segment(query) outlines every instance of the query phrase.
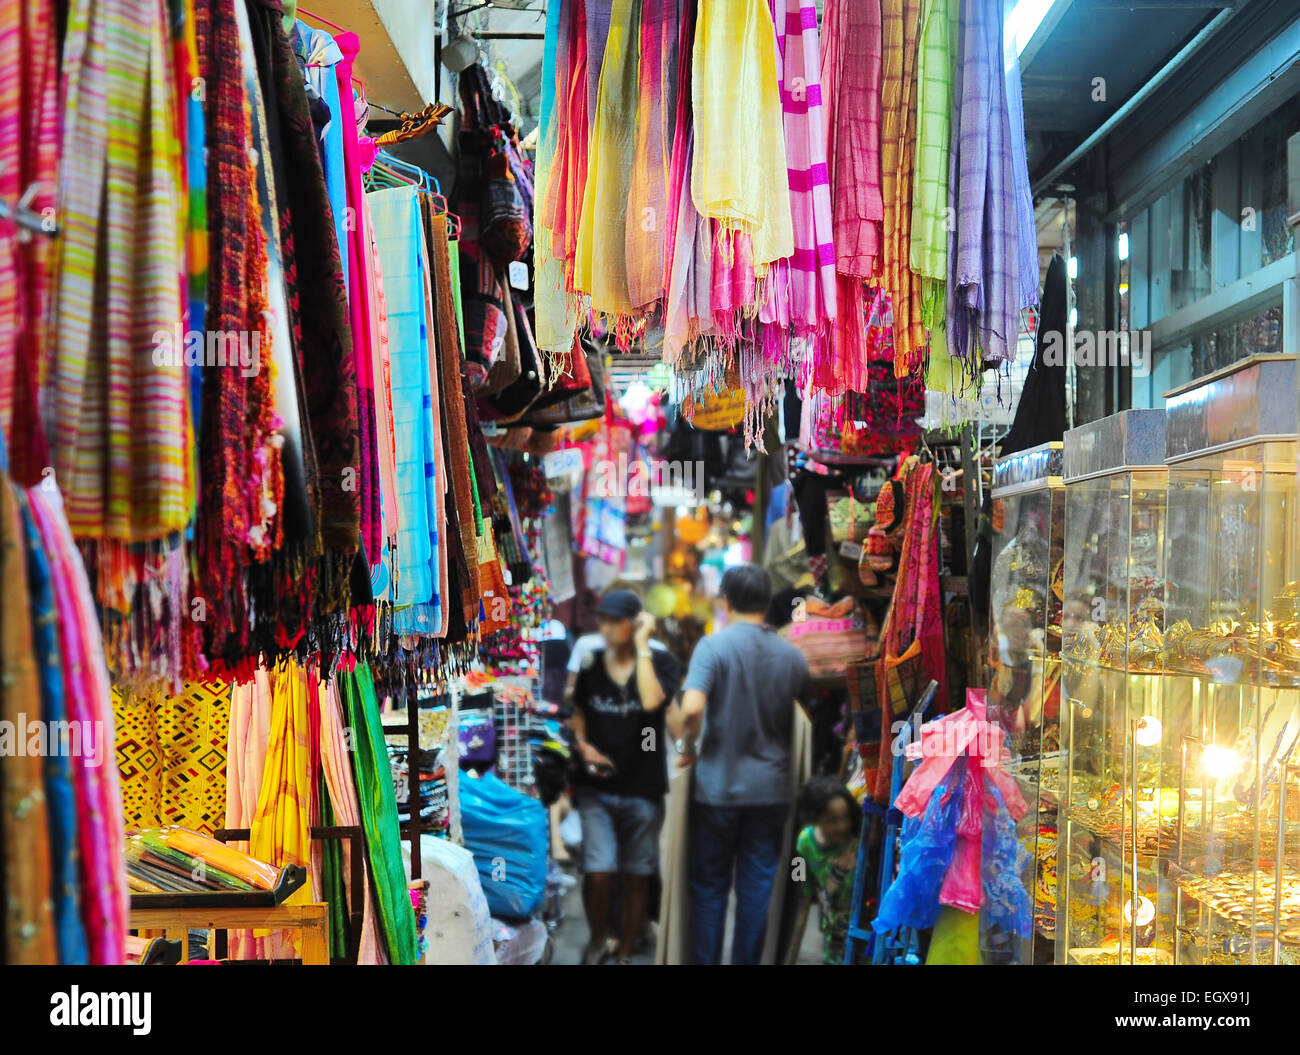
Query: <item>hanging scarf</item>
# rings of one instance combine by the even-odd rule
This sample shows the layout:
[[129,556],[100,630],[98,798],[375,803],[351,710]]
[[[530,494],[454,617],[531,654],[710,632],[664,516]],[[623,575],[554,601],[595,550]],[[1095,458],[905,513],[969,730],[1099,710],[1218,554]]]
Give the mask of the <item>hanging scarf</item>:
[[[366,355],[356,357],[328,193],[302,78],[274,0],[259,0],[264,4],[253,26],[264,48],[262,76],[277,104],[278,134],[271,137],[282,240],[281,249],[287,286],[298,294],[290,312],[294,343],[303,381],[307,417],[317,460],[317,494],[322,562],[316,597],[323,613],[347,610],[349,576],[364,524],[367,529],[366,544],[378,548],[378,472],[367,325],[357,332],[364,335]],[[358,417],[361,405],[371,408],[366,417]],[[345,33],[338,42],[346,55]],[[340,75],[349,64],[339,64]]]
[[[57,174],[59,106],[54,5],[48,0],[1,0],[0,11],[0,101],[0,198],[14,204],[35,184],[36,193],[29,206],[36,214],[52,215]],[[39,235],[22,240],[12,220],[0,222],[0,432],[8,447],[13,477],[26,485],[36,482],[49,462],[45,437],[38,418],[37,393],[45,372],[46,332],[44,326],[49,299],[48,266],[52,249],[52,241]]]
[[65,698],[70,721],[100,736],[98,765],[81,764],[74,774],[80,877],[81,916],[87,930],[89,962],[96,964],[122,964],[129,911],[123,856],[123,812],[118,770],[114,757],[107,755],[115,723],[103,646],[86,571],[67,526],[61,495],[56,488],[42,484],[28,490],[27,498],[49,565],[55,599]]
[[701,0],[692,58],[692,99],[696,140],[691,175],[691,193],[698,213],[720,222],[724,232],[743,231],[750,235],[755,270],[765,274],[768,264],[793,252],[792,220],[781,102],[776,73],[775,38],[765,0]]
[[75,0],[69,9],[64,54],[64,118],[60,198],[62,205],[50,318],[53,447],[58,481],[67,498],[69,522],[76,537],[125,543],[159,540],[185,528],[194,496],[188,449],[188,378],[184,366],[172,357],[158,356],[160,334],[170,335],[181,318],[182,233],[178,228],[179,160],[162,5],[121,0]]
[[[10,964],[57,964],[57,947],[51,899],[52,860],[43,780],[44,760],[37,754],[14,751],[0,767],[0,807],[4,820],[4,837],[0,845],[3,862],[5,963]],[[0,629],[0,718],[12,729],[23,728],[34,704],[40,697],[40,680],[35,660],[21,510],[15,490],[5,473],[0,477],[0,529],[4,544],[0,548],[0,567],[6,587],[6,605]]]
[[1019,234],[1003,61],[1001,6],[994,0],[970,0],[961,9],[961,57],[955,92],[956,125],[950,162],[950,207],[955,210],[956,223],[949,240],[948,331],[951,348],[969,376],[979,373],[983,360],[1014,358],[1019,327],[1021,294]]
[[570,20],[562,20],[559,49],[567,38],[569,59],[557,69],[558,127],[556,151],[547,186],[542,222],[551,231],[551,254],[562,264],[563,288],[567,294],[575,294],[575,274],[577,247],[588,170],[589,148],[589,95],[587,89],[587,44],[584,0],[572,0],[566,8]]
[[[923,324],[934,328],[943,302],[943,286],[946,281],[948,241],[947,228],[949,149],[953,71],[959,4],[954,0],[926,0],[917,63],[917,142],[913,181],[913,207],[910,258],[912,268],[921,276]],[[941,345],[934,345],[931,354],[947,353]]]
[[372,674],[367,664],[359,663],[355,671],[336,673],[345,710],[346,725],[353,731],[353,750],[350,755],[358,796],[381,931],[389,963],[408,966],[417,960],[415,919],[401,860],[395,791],[382,729]]
[[881,282],[892,301],[894,324],[895,375],[903,378],[920,367],[927,338],[921,317],[920,286],[910,267],[913,177],[916,141],[916,59],[922,0],[905,0],[900,4],[883,4],[880,151],[884,214]]
[[829,0],[824,11],[822,69],[822,93],[826,108],[828,161],[837,274],[836,321],[833,357],[821,356],[817,361],[816,384],[829,392],[841,392],[861,383],[866,373],[863,282],[877,271],[884,211],[881,187],[880,126],[881,30],[881,0]]
[[593,312],[614,318],[616,328],[625,329],[635,310],[628,287],[626,245],[629,193],[636,142],[639,71],[639,50],[635,27],[639,24],[643,0],[613,0],[595,110],[587,178],[578,238],[574,281],[576,290],[590,295]]
[[630,301],[636,310],[647,309],[664,296],[667,206],[672,126],[675,119],[675,100],[671,91],[677,80],[677,16],[675,0],[643,0],[640,21],[639,97],[636,106],[636,138],[628,198],[625,253]]
[[407,186],[372,192],[367,196],[384,276],[388,315],[394,431],[398,438],[395,480],[399,521],[396,570],[391,598],[402,609],[393,617],[403,633],[409,616],[412,630],[420,623],[414,610],[433,602],[436,512],[432,490],[435,476],[430,365],[430,337],[425,324],[424,273],[427,269],[416,190]]
[[[796,339],[828,339],[830,322],[836,318],[836,273],[827,149],[826,115],[821,82],[821,59],[815,5],[809,0],[772,0],[772,15],[776,29],[781,71],[781,89],[793,224],[794,254],[775,268],[783,292],[780,303],[788,302],[788,323]],[[769,286],[768,302],[771,310],[775,295]]]

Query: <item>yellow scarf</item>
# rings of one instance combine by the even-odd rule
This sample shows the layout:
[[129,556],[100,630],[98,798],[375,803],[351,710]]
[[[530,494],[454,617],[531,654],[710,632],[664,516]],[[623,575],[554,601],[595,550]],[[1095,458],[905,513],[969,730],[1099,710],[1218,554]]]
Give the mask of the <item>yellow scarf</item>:
[[724,231],[749,234],[755,271],[762,274],[770,262],[793,255],[792,219],[783,124],[783,108],[778,86],[774,26],[765,0],[701,0],[692,59],[692,95],[695,141],[691,177],[691,195],[699,215],[717,220]]

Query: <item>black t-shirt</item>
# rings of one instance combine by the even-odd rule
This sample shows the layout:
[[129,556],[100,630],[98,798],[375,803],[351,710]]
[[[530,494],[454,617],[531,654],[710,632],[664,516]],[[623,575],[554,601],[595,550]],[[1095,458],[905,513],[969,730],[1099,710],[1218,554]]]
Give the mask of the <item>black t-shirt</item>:
[[665,696],[664,704],[652,712],[646,712],[641,705],[635,667],[625,686],[620,686],[610,677],[605,664],[606,649],[598,648],[589,653],[589,661],[576,677],[574,705],[582,710],[586,724],[586,739],[612,762],[617,772],[606,780],[593,776],[584,765],[580,767],[579,783],[620,794],[651,798],[662,797],[667,790],[664,714],[668,703],[680,686],[680,667],[674,656],[665,649],[652,648],[652,662]]

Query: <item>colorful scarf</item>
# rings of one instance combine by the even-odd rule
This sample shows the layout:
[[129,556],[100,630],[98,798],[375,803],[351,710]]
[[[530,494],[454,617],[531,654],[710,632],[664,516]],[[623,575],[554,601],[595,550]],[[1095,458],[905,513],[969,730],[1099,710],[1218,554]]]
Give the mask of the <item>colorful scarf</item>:
[[675,100],[671,90],[677,82],[677,14],[675,0],[642,0],[640,22],[639,97],[636,106],[636,140],[628,194],[625,251],[629,300],[636,310],[648,309],[664,297],[668,184],[670,176],[672,123],[675,119]]
[[830,393],[860,386],[866,378],[863,282],[875,274],[881,249],[884,209],[881,186],[880,121],[881,46],[881,0],[828,0],[824,13],[821,78],[827,125],[827,148],[837,270],[837,310],[833,359],[823,355],[817,359],[816,383]]
[[50,313],[52,434],[57,478],[67,498],[69,522],[76,537],[125,543],[160,540],[185,528],[193,503],[193,482],[188,451],[188,373],[180,361],[159,354],[159,335],[171,335],[182,316],[183,235],[179,228],[180,162],[162,4],[117,0],[74,0],[69,9],[65,45],[60,230]]
[[816,6],[809,0],[771,0],[781,69],[781,88],[793,224],[794,254],[787,260],[779,261],[773,271],[779,281],[769,284],[767,302],[770,318],[790,325],[793,336],[801,340],[829,338],[829,326],[836,316],[836,269],[827,150],[826,116],[821,85],[821,61]]
[[[691,193],[697,211],[705,218],[718,220],[725,238],[740,231],[750,236],[755,270],[764,275],[772,262],[793,253],[793,231],[781,100],[777,79],[775,42],[770,13],[764,0],[700,0],[692,58],[692,98],[695,144],[691,175]],[[745,117],[744,127],[737,125],[738,114]]]
[[578,238],[588,170],[589,146],[589,118],[595,107],[589,106],[586,19],[586,5],[580,0],[575,0],[564,7],[568,18],[561,20],[557,56],[557,141],[553,164],[547,180],[541,226],[549,228],[552,256],[562,264],[563,289],[568,294],[575,295],[575,272]]
[[41,485],[28,489],[27,498],[49,565],[55,599],[64,688],[69,719],[84,729],[102,730],[98,766],[82,765],[74,772],[80,876],[81,913],[89,941],[89,962],[96,964],[122,964],[128,917],[128,904],[123,857],[123,812],[118,769],[114,757],[107,754],[115,725],[108,674],[94,603],[86,573],[64,516],[62,498],[56,487]]
[[379,917],[380,928],[389,962],[396,965],[409,965],[417,961],[415,919],[401,858],[395,791],[382,729],[372,674],[367,664],[359,663],[354,671],[336,673],[345,710],[346,726],[353,731],[351,759]]
[[913,177],[916,143],[916,62],[922,0],[905,0],[900,4],[883,4],[880,149],[884,216],[881,284],[891,298],[894,324],[895,375],[902,378],[920,368],[927,340],[921,314],[920,287],[910,266]]
[[[589,166],[578,237],[574,278],[575,290],[590,295],[592,312],[613,318],[616,329],[625,329],[635,309],[629,290],[626,248],[629,196],[635,152],[640,68],[636,28],[640,21],[642,0],[614,0],[600,78],[589,155]],[[637,294],[645,293],[643,283]]]
[[[4,838],[0,846],[3,862],[5,963],[10,964],[55,964],[58,953],[51,899],[52,860],[41,756],[24,751],[5,758],[0,770],[0,809],[4,818]],[[5,617],[0,624],[0,718],[12,729],[24,727],[34,703],[40,699],[40,680],[35,660],[21,511],[18,496],[6,473],[0,477],[0,529],[4,544],[0,548],[0,567],[7,590]]]
[[1020,318],[1021,293],[1019,225],[1003,61],[1001,5],[994,0],[969,0],[961,9],[961,62],[956,81],[956,120],[950,164],[950,207],[955,210],[956,224],[950,234],[947,318],[950,346],[969,376],[977,374],[984,359],[1011,360],[1015,355]]
[[[54,6],[49,0],[1,0],[0,11],[0,113],[0,198],[14,204],[35,184],[36,193],[29,206],[35,213],[51,216],[57,180],[58,118],[58,82]],[[0,221],[0,431],[9,451],[13,478],[25,484],[35,483],[49,463],[45,436],[38,418],[37,392],[45,371],[45,321],[49,298],[48,264],[53,243],[44,236],[21,240],[15,223]]]

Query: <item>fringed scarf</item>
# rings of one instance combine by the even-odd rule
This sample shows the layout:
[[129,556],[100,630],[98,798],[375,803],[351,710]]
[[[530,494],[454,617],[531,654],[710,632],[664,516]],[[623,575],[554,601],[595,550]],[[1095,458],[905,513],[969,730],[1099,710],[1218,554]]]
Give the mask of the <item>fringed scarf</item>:
[[[557,144],[551,175],[547,183],[541,226],[549,227],[552,255],[562,266],[563,290],[574,299],[577,247],[588,169],[591,112],[587,82],[588,63],[585,6],[583,0],[571,0],[564,11],[568,18],[561,21],[561,35],[557,50]],[[568,61],[564,61],[566,40]]]
[[891,298],[894,322],[895,375],[902,378],[918,370],[923,360],[926,336],[922,318],[920,284],[910,267],[913,178],[916,144],[916,62],[922,0],[904,0],[883,5],[882,33],[883,53],[880,99],[881,112],[880,153],[884,212],[881,284]]
[[1001,6],[994,0],[972,0],[961,7],[961,60],[957,75],[949,192],[956,219],[949,241],[948,332],[952,352],[969,378],[979,374],[983,360],[1014,358],[1020,319],[1021,292],[1019,231],[1003,58]]
[[628,263],[626,253],[626,227],[640,218],[627,215],[636,143],[639,73],[639,49],[636,28],[640,22],[642,0],[613,0],[592,130],[589,165],[578,238],[574,281],[576,290],[590,295],[592,312],[612,319],[615,330],[627,329],[635,310],[628,287]]
[[788,260],[779,261],[774,270],[780,281],[769,284],[767,301],[776,321],[787,322],[794,338],[813,341],[817,345],[830,338],[830,326],[836,315],[836,277],[826,132],[826,117],[821,84],[821,61],[816,8],[810,0],[772,0],[772,16],[776,30],[781,72],[781,91],[793,225],[794,253]]
[[[211,655],[247,655],[252,641],[246,576],[256,555],[265,560],[275,539],[265,539],[262,475],[256,463],[265,458],[271,423],[270,357],[261,354],[272,343],[267,325],[267,247],[255,170],[248,164],[254,136],[248,87],[251,71],[245,70],[239,25],[234,6],[219,0],[199,0],[197,28],[200,74],[204,79],[208,129],[209,239],[212,263],[208,323],[216,334],[256,336],[256,357],[248,363],[206,364],[202,372],[203,409],[199,439],[201,480],[198,528],[196,532],[197,568]],[[253,527],[259,528],[261,546],[253,547]]]
[[865,376],[864,284],[877,270],[884,210],[881,192],[880,140],[881,0],[828,0],[824,11],[822,69],[822,88],[827,120],[827,149],[832,205],[837,278],[837,310],[833,356],[824,354],[816,360],[815,383],[829,392],[838,392],[862,383]]
[[793,233],[781,100],[777,81],[775,40],[766,0],[701,0],[692,56],[692,100],[696,147],[691,170],[691,193],[699,215],[719,221],[725,237],[741,230],[750,236],[755,270],[764,275],[771,262],[792,255]]
[[637,131],[633,165],[631,169],[626,228],[626,261],[629,297],[635,310],[648,309],[663,298],[665,290],[668,189],[671,161],[671,137],[675,120],[675,93],[678,71],[678,16],[675,0],[642,0],[640,31],[639,97],[636,109]]

